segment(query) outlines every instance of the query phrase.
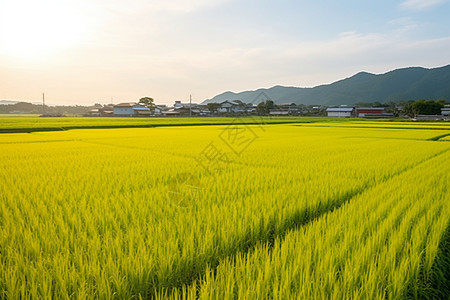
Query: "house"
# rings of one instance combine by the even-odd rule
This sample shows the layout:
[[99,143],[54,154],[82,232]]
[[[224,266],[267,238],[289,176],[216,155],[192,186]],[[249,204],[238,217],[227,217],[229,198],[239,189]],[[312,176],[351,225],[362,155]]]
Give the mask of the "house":
[[84,116],[90,117],[105,116],[112,116],[113,114],[113,106],[107,105],[103,106],[99,105],[100,106],[94,106],[94,108],[90,109]]
[[157,116],[161,116],[164,110],[168,109],[167,108],[164,104],[164,106],[158,105],[156,105],[153,112],[153,115]]
[[173,108],[177,109],[184,108],[194,108],[198,106],[200,104],[196,103],[183,103],[180,101],[175,101],[174,106],[173,104]]
[[119,116],[130,116],[134,115],[133,105],[134,106],[138,104],[134,102],[129,102],[127,103],[120,103],[116,105],[113,106],[114,115]]
[[133,106],[132,108],[134,112],[134,116],[150,116],[152,114],[151,109],[145,106],[139,105],[135,105],[137,106]]
[[283,103],[279,105],[280,108],[286,110],[287,110],[292,114],[294,114],[298,112],[298,107],[295,103],[291,102],[289,103]]
[[240,102],[234,101],[230,101],[226,100],[226,101],[220,103],[220,107],[216,110],[220,113],[243,113],[247,112],[247,110],[244,104]]
[[200,111],[197,109],[191,109],[188,107],[184,107],[180,108],[171,108],[167,110],[162,111],[162,115],[165,116],[174,116],[174,117],[178,116],[182,116],[187,117],[195,115],[195,111],[196,112]]
[[352,107],[339,107],[337,108],[327,108],[326,110],[328,118],[329,117],[348,118],[352,117],[352,116],[354,112],[354,108]]
[[270,109],[269,112],[269,116],[286,116],[290,115],[290,111],[286,109]]
[[84,115],[87,116],[94,117],[102,115],[101,114],[101,112],[99,108],[93,108],[95,109],[91,109]]
[[295,103],[291,102],[287,103],[285,103],[279,104],[280,108],[287,109],[296,109],[297,107],[297,105]]
[[442,116],[446,117],[450,117],[450,107],[443,107],[445,108],[441,108],[441,112]]
[[114,112],[114,108],[113,105],[105,105],[104,107],[99,109],[100,111],[100,115],[103,116],[113,116]]
[[126,103],[120,103],[116,105],[114,105],[113,110],[114,117],[115,116],[150,116],[151,114],[151,110],[147,107],[138,104],[134,102],[128,102]]
[[361,107],[356,109],[356,113],[357,117],[361,118],[380,117],[384,116],[385,112],[384,111],[384,107],[378,107],[372,108],[374,107],[368,108]]
[[269,116],[282,116],[297,115],[298,111],[297,106],[295,103],[284,103],[277,106],[280,108],[276,109],[269,109]]
[[180,116],[180,111],[175,109],[176,108],[170,108],[170,109],[162,111],[162,115],[167,116]]
[[245,109],[247,113],[252,114],[256,113],[257,109],[257,104],[253,103],[249,103],[245,105]]

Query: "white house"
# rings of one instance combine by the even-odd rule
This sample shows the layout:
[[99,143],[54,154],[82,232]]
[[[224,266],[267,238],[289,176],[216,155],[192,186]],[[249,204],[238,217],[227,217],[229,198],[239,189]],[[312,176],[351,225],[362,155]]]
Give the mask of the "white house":
[[450,115],[450,107],[443,107],[445,108],[441,108],[441,112],[442,116],[446,116],[449,117]]
[[123,116],[129,116],[134,115],[133,105],[134,106],[137,104],[134,102],[129,102],[127,103],[120,103],[116,105],[115,104],[113,108],[114,110],[114,115]]
[[327,108],[326,110],[328,118],[329,117],[334,117],[343,118],[347,117],[347,118],[351,117],[354,111],[354,108],[352,107],[340,107],[338,108]]
[[242,113],[246,112],[245,106],[244,108],[241,103],[233,101],[228,101],[228,100],[221,103],[220,102],[220,106],[217,111],[220,113]]
[[115,116],[147,116],[151,114],[151,112],[149,108],[142,105],[140,105],[134,102],[129,102],[125,103],[120,103],[116,105],[114,105],[114,112],[113,112]]

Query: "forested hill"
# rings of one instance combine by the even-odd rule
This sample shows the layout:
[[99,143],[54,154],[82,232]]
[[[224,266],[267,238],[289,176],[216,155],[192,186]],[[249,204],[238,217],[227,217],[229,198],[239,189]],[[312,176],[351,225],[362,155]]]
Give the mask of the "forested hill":
[[450,64],[444,67],[429,69],[418,67],[413,67],[398,69],[382,74],[373,74],[365,72],[361,72],[351,77],[326,85],[322,85],[311,88],[304,88],[277,86],[267,89],[259,89],[255,91],[246,91],[238,93],[226,92],[204,101],[203,103],[218,102],[222,102],[226,100],[240,100],[246,103],[252,102],[257,103],[266,100],[269,98],[278,104],[282,103],[293,102],[297,104],[302,104],[339,105],[343,104],[352,105],[358,102],[376,102],[403,101],[423,99],[441,99],[450,100]]

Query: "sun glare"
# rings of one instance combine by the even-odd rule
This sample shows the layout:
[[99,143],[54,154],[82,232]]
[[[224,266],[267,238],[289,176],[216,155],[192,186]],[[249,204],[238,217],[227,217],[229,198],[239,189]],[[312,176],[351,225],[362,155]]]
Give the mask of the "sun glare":
[[81,41],[85,25],[82,21],[81,15],[73,5],[67,1],[43,0],[44,1],[26,0],[0,0],[0,54],[15,57],[21,59],[38,59],[55,53],[63,49],[74,46]]

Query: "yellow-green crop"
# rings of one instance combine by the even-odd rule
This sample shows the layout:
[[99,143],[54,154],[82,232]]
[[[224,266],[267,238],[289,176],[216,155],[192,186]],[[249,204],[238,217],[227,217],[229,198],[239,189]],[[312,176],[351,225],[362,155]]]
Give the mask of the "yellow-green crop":
[[438,130],[410,128],[399,123],[394,128],[388,123],[375,123],[374,127],[328,123],[326,127],[295,124],[273,125],[235,125],[118,129],[89,129],[64,131],[0,134],[0,298],[127,298],[171,296],[217,298],[250,297],[356,297],[401,296],[408,292],[417,293],[416,277],[425,282],[434,260],[442,233],[446,228],[449,216],[447,182],[450,143],[433,138],[450,132],[443,127]]

